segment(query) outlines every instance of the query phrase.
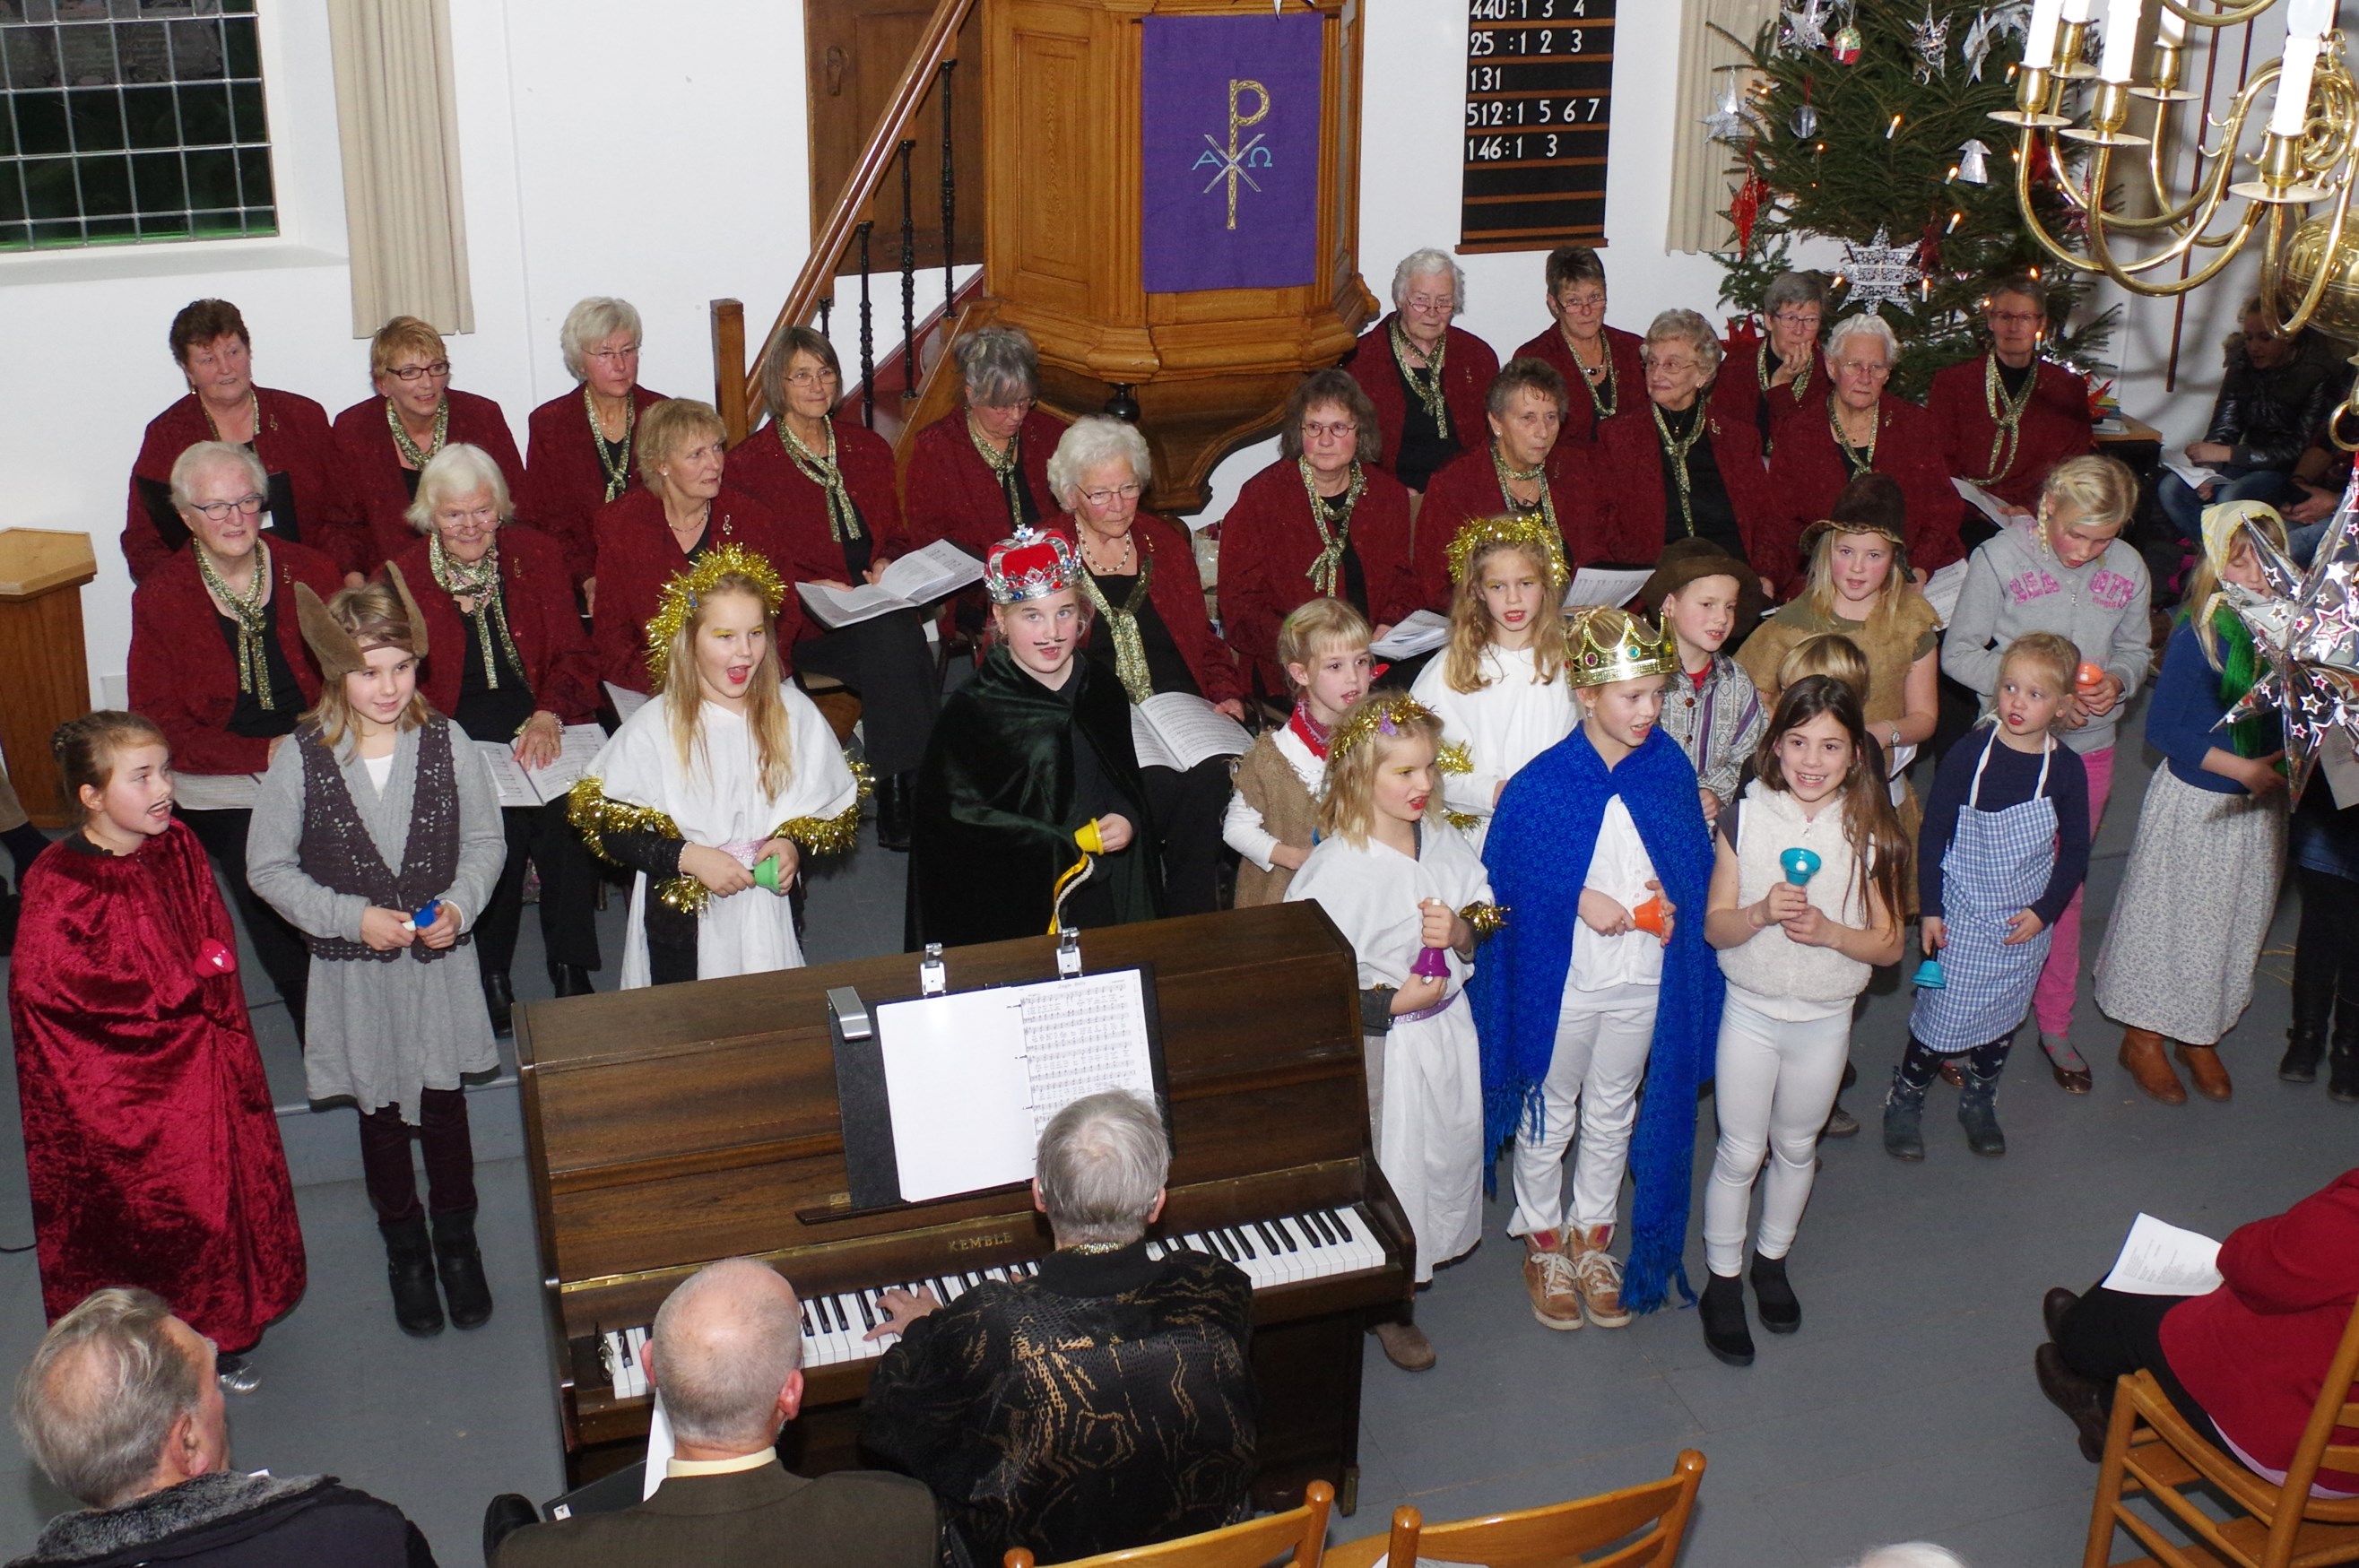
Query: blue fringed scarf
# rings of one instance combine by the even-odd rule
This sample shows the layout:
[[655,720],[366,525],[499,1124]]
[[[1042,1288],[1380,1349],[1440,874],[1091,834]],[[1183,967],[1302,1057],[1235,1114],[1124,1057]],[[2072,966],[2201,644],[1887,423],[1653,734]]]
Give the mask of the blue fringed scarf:
[[1682,1261],[1689,1217],[1697,1089],[1716,1040],[1724,995],[1722,973],[1704,939],[1703,918],[1714,852],[1701,812],[1696,773],[1674,737],[1659,729],[1609,771],[1582,727],[1516,773],[1499,800],[1484,852],[1495,901],[1513,911],[1506,928],[1484,946],[1471,989],[1480,1037],[1486,1149],[1495,1151],[1519,1130],[1538,1132],[1543,1112],[1539,1090],[1552,1056],[1582,886],[1609,797],[1621,795],[1677,918],[1665,962],[1645,1091],[1628,1159],[1636,1187],[1622,1302],[1637,1312],[1665,1305],[1673,1286],[1691,1301]]

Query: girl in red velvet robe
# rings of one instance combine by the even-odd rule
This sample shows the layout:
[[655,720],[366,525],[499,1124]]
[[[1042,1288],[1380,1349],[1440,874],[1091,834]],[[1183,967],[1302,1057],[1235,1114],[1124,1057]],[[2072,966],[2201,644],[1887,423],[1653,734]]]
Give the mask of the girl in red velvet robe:
[[252,1372],[232,1364],[306,1289],[305,1252],[267,1083],[236,975],[235,938],[201,845],[171,814],[172,781],[163,734],[146,718],[102,711],[61,726],[54,742],[62,776],[87,812],[83,827],[44,852],[23,879],[23,912],[7,987],[45,1312],[52,1322],[102,1286],[147,1287],[220,1347],[225,1382],[250,1389]]

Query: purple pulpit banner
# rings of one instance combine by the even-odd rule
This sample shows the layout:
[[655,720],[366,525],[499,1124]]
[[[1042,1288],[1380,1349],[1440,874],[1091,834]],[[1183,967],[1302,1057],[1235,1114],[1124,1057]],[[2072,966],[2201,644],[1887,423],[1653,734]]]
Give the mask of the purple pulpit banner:
[[1284,16],[1147,16],[1142,25],[1142,276],[1147,292],[1302,286],[1315,281],[1322,16],[1313,13]]

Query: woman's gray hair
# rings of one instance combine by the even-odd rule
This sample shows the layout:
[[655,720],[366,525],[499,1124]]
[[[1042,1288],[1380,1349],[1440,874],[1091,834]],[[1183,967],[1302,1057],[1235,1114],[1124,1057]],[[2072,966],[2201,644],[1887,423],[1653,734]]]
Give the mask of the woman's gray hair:
[[1466,284],[1463,270],[1448,253],[1436,248],[1428,247],[1415,251],[1403,258],[1397,267],[1392,284],[1391,295],[1396,310],[1405,309],[1411,281],[1419,277],[1446,272],[1451,279],[1453,303],[1452,317],[1462,314],[1466,307]]
[[245,446],[216,441],[196,442],[184,449],[173,464],[168,476],[168,489],[175,506],[186,508],[192,505],[190,485],[198,473],[220,465],[234,465],[245,474],[253,492],[267,497],[269,489],[268,476],[263,463],[252,450]]
[[420,471],[416,495],[403,515],[407,522],[420,534],[430,534],[434,511],[450,500],[480,490],[488,492],[496,518],[503,525],[513,517],[513,500],[506,478],[495,459],[483,448],[467,442],[447,443]]
[[1888,364],[1897,364],[1900,356],[1900,345],[1893,329],[1877,315],[1861,312],[1844,318],[1837,322],[1828,336],[1823,352],[1830,366],[1839,364],[1844,343],[1854,337],[1864,335],[1874,337],[1883,347]]
[[1053,497],[1068,511],[1076,510],[1081,479],[1089,470],[1117,458],[1126,459],[1142,490],[1151,483],[1151,461],[1147,441],[1136,427],[1113,416],[1096,415],[1078,419],[1067,429],[1049,460],[1046,471]]
[[1073,1100],[1049,1121],[1038,1142],[1036,1173],[1041,1202],[1059,1246],[1128,1244],[1143,1236],[1148,1214],[1165,1185],[1169,1165],[1169,1145],[1159,1113],[1152,1104],[1129,1091],[1113,1090]]
[[1723,359],[1723,346],[1708,321],[1700,313],[1682,308],[1673,308],[1660,312],[1650,324],[1645,336],[1644,346],[1649,351],[1658,341],[1682,340],[1690,343],[1701,360],[1708,380],[1716,374]]
[[1027,332],[1016,326],[987,325],[959,338],[953,351],[968,405],[978,407],[1004,407],[1034,398],[1038,391],[1038,364],[1037,345]]
[[1777,275],[1765,291],[1761,310],[1765,319],[1789,306],[1808,305],[1818,310],[1823,317],[1827,308],[1827,287],[1822,276],[1814,272],[1789,271]]
[[1875,1548],[1860,1560],[1857,1568],[1966,1568],[1962,1560],[1947,1549],[1928,1541],[1910,1541]]
[[587,378],[585,355],[591,346],[617,332],[628,332],[635,348],[642,342],[642,322],[637,310],[626,301],[613,297],[592,297],[582,299],[568,312],[560,328],[560,348],[566,369],[578,382]]
[[55,1486],[92,1508],[111,1509],[140,1495],[177,1421],[200,1408],[204,1371],[170,1334],[171,1309],[161,1298],[143,1289],[104,1288],[91,1294],[50,1327],[18,1378],[13,1417],[24,1447]]

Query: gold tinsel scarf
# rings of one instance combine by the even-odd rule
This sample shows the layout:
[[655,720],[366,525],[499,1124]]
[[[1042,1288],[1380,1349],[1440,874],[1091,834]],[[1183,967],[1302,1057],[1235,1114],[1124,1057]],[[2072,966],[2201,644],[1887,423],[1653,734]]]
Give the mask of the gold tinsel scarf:
[[1447,326],[1428,358],[1423,370],[1410,368],[1407,357],[1417,351],[1407,336],[1397,314],[1390,328],[1390,342],[1399,370],[1431,418],[1439,433],[1445,437],[1453,435],[1441,377],[1447,343]]
[[429,566],[434,582],[455,600],[473,598],[474,609],[463,612],[475,628],[489,689],[498,690],[500,664],[493,647],[495,627],[499,650],[505,654],[510,668],[521,677],[525,668],[514,643],[506,615],[500,580],[496,539],[481,559],[472,564],[460,561],[447,553],[439,536],[429,536]]
[[1342,558],[1348,543],[1348,531],[1353,512],[1365,487],[1364,475],[1356,459],[1350,465],[1348,487],[1342,495],[1330,499],[1320,495],[1311,465],[1306,458],[1298,460],[1314,525],[1321,541],[1321,550],[1305,573],[1318,596],[1332,597],[1338,594]]
[[1138,549],[1138,573],[1123,606],[1112,606],[1098,585],[1093,573],[1086,570],[1078,574],[1078,583],[1098,615],[1105,620],[1114,637],[1117,677],[1134,704],[1143,702],[1155,693],[1137,618],[1138,610],[1147,603],[1152,576],[1152,557],[1142,548]]
[[203,583],[237,623],[237,650],[240,691],[254,693],[264,711],[274,710],[275,700],[270,682],[265,637],[267,634],[266,601],[271,581],[272,563],[268,544],[256,539],[254,573],[248,591],[243,597],[231,592],[208,552],[200,543],[192,550]]
[[1004,453],[994,450],[977,429],[971,411],[967,419],[967,432],[973,446],[999,484],[1009,510],[1012,531],[1019,531],[1025,527],[1019,475],[1020,430],[1010,433]]
[[788,426],[784,418],[773,421],[779,438],[798,471],[825,492],[832,540],[840,543],[862,539],[864,533],[857,508],[851,498],[837,457],[836,441],[832,423],[826,425],[828,447],[823,457],[806,447]]

